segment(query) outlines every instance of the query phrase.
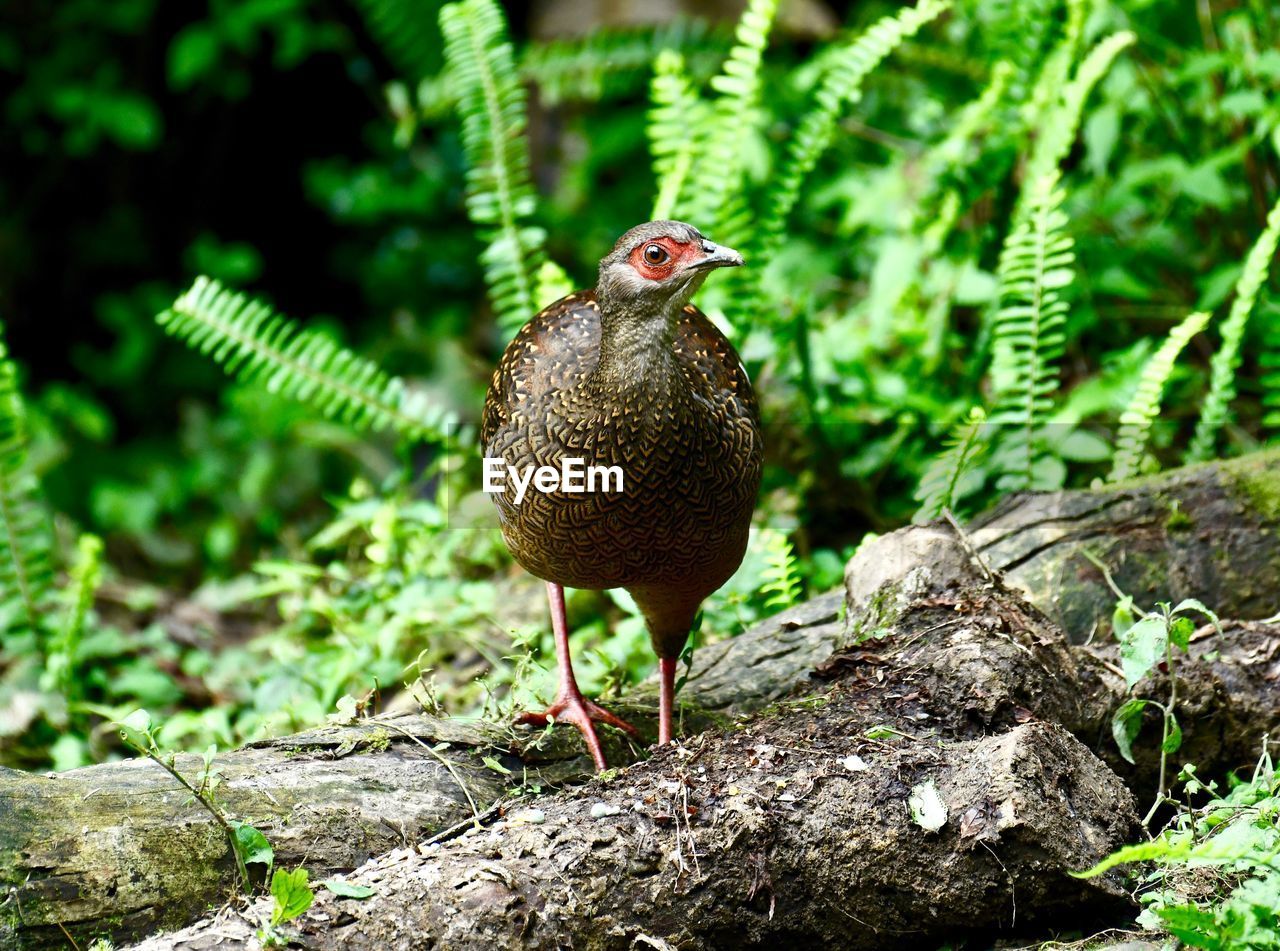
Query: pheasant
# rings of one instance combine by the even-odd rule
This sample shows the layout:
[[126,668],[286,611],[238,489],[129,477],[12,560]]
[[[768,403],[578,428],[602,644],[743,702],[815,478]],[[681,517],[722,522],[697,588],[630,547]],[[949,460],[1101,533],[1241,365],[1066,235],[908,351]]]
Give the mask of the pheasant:
[[[525,480],[523,496],[506,480],[494,494],[505,542],[520,565],[547,584],[560,684],[555,702],[543,713],[524,713],[518,721],[543,726],[550,720],[573,723],[581,732],[598,770],[607,766],[594,723],[608,723],[635,736],[634,728],[582,695],[572,669],[563,589],[627,589],[644,617],[660,669],[659,743],[671,741],[676,665],[703,600],[727,581],[742,561],[761,475],[763,446],[755,395],[739,357],[724,335],[689,300],[714,268],[742,266],[740,253],[709,241],[689,224],[661,219],[631,228],[600,263],[596,289],[572,294],[543,309],[519,331],[504,353],[486,396],[481,433],[487,467]],[[595,491],[576,491],[570,482],[533,481],[527,473],[546,467],[565,472],[565,463],[604,470]]]

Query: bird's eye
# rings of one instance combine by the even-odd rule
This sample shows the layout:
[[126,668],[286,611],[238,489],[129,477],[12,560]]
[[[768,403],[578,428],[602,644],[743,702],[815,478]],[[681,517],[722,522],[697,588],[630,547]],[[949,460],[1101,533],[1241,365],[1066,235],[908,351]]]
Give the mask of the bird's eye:
[[668,252],[661,246],[657,244],[649,244],[644,250],[643,254],[645,262],[650,265],[656,266],[664,263],[668,260],[669,256]]

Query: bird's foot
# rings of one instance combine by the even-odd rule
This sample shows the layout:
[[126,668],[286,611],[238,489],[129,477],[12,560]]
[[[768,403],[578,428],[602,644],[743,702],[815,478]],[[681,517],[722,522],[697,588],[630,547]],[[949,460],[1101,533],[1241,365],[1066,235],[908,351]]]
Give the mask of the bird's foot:
[[595,723],[604,723],[615,727],[634,737],[639,735],[636,728],[607,710],[580,695],[562,695],[542,713],[526,712],[516,718],[517,723],[543,727],[550,721],[569,723],[577,727],[582,734],[598,771],[604,770],[607,766],[599,739],[595,729]]

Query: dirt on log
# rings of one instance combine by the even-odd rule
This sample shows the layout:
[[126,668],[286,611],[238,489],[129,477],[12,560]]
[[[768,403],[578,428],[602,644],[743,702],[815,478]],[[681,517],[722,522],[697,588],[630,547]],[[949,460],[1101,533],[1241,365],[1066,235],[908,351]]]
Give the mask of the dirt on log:
[[[597,936],[582,946],[699,946],[771,940],[889,946],[965,927],[997,930],[1070,915],[1106,916],[1121,901],[1113,881],[1084,885],[1065,877],[1130,836],[1133,813],[1121,777],[1146,798],[1155,788],[1150,756],[1129,767],[1113,754],[1106,727],[1125,690],[1099,623],[1114,601],[1101,571],[1081,555],[1090,548],[1138,598],[1198,596],[1227,613],[1256,618],[1275,611],[1262,594],[1280,579],[1280,512],[1265,489],[1278,466],[1275,454],[1176,472],[1112,490],[1027,497],[982,520],[963,538],[947,527],[913,527],[880,539],[850,564],[845,593],[821,597],[699,653],[682,697],[684,746],[601,781],[501,809],[522,787],[554,787],[589,775],[590,763],[572,731],[539,734],[428,716],[377,718],[270,741],[218,757],[226,810],[266,831],[281,866],[307,865],[314,881],[386,852],[358,873],[379,891],[366,904],[323,896],[299,927],[310,947],[357,946],[362,937],[417,947],[433,934],[447,947],[468,934],[515,942],[507,917],[526,921],[517,939],[535,947],[557,928]],[[208,815],[153,762],[107,764],[50,777],[0,771],[0,947],[67,946],[65,934],[122,938],[185,923],[229,895],[235,874],[225,841]],[[1280,726],[1276,627],[1253,623],[1204,635],[1179,673],[1187,755],[1208,772],[1240,765],[1256,754],[1260,732]],[[261,925],[253,906],[147,945],[201,947],[216,933],[233,948]],[[947,806],[947,825],[929,834],[912,821],[905,801],[929,779]],[[616,707],[635,723],[651,728],[652,694],[643,688]],[[611,762],[630,763],[644,753],[614,734],[607,740]],[[1090,610],[1073,612],[1052,586],[1069,577]],[[1035,606],[985,575],[1003,567]],[[1211,565],[1204,589],[1195,587],[1190,565]],[[495,888],[513,902],[503,914],[488,902]],[[1140,684],[1143,696],[1163,696],[1167,683]],[[1066,622],[1077,647],[1037,607]],[[490,825],[460,836],[476,812]],[[391,917],[405,932],[377,930]],[[618,865],[621,854],[653,859]]]

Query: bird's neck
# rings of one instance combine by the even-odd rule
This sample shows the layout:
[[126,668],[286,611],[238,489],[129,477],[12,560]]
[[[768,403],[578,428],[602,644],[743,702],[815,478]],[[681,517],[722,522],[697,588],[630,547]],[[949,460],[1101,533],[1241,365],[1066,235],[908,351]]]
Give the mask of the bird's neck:
[[590,385],[602,393],[643,390],[663,393],[677,378],[674,345],[675,333],[683,301],[673,300],[662,310],[655,312],[608,301],[600,301],[601,329],[599,360],[590,378]]

